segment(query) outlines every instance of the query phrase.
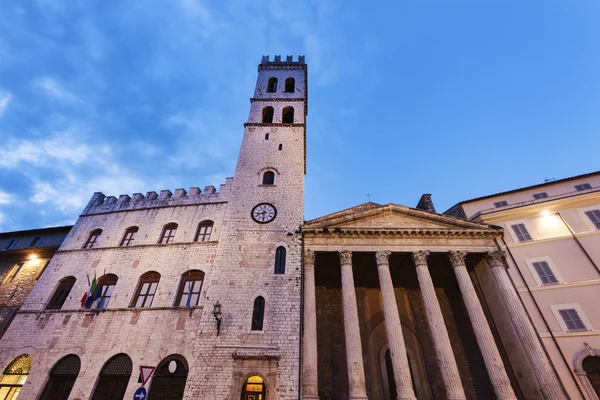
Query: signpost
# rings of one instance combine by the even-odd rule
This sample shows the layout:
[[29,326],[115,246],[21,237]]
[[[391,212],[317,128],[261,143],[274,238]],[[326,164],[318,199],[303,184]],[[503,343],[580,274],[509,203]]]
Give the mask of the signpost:
[[134,400],[145,400],[147,396],[147,394],[146,389],[142,386],[135,391],[134,396]]

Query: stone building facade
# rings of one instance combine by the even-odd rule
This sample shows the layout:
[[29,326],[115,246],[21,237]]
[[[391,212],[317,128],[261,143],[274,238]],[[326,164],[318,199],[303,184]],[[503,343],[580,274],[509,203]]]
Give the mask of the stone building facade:
[[[95,193],[0,341],[0,364],[4,367],[0,385],[0,398],[39,399],[130,399],[139,387],[139,367],[156,367],[147,385],[149,398],[242,400],[303,399],[566,399],[565,391],[515,290],[501,246],[502,227],[436,213],[429,195],[424,195],[416,208],[368,203],[306,222],[303,218],[306,152],[307,68],[303,57],[263,57],[234,175],[217,190],[212,186],[111,197]],[[96,281],[98,298],[85,299]]]

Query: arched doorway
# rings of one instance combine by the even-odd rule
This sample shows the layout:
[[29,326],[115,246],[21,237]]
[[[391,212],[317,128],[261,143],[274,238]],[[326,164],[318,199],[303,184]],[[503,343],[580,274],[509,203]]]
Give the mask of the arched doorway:
[[265,390],[265,386],[263,378],[257,375],[252,375],[246,379],[243,386],[241,400],[266,400]]
[[592,387],[596,394],[600,397],[600,356],[588,356],[583,360],[582,365],[583,370],[586,372],[589,381]]
[[76,380],[80,370],[81,364],[80,358],[77,356],[72,354],[64,357],[54,366],[50,372],[50,377],[47,383],[40,400],[67,400]]
[[104,366],[101,371],[95,391],[94,390],[93,400],[119,400],[123,399],[132,371],[132,361],[128,355],[122,353],[112,357]]
[[31,370],[32,362],[32,357],[26,353],[14,359],[11,363],[9,363],[2,373],[2,377],[0,380],[0,400],[12,400],[16,398],[25,382]]
[[148,400],[156,400],[160,399],[179,400],[183,398],[188,372],[188,364],[184,357],[177,355],[171,355],[164,359],[157,368],[152,379]]

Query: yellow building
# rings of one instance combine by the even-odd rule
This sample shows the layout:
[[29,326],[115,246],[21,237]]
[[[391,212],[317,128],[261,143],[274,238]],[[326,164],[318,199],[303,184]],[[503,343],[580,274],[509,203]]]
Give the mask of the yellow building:
[[497,244],[506,252],[510,275],[542,341],[567,392],[572,399],[598,399],[600,390],[600,171],[491,195],[461,202],[449,209],[445,214],[504,227],[505,237]]

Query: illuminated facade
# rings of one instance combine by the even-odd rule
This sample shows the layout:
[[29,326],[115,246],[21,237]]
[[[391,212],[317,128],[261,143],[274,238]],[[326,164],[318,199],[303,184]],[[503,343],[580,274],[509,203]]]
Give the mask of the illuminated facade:
[[461,202],[445,213],[474,221],[480,221],[504,227],[505,234],[498,244],[506,250],[510,267],[508,271],[570,398],[575,399],[597,399],[600,392],[600,310],[598,304],[600,290],[600,172],[596,172]]

